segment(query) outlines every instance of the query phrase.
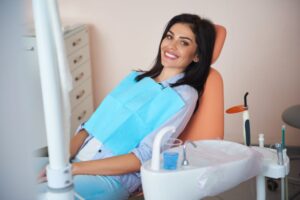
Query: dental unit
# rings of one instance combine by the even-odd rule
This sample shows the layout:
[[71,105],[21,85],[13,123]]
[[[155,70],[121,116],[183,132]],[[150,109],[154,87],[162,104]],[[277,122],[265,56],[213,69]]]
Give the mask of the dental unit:
[[[164,170],[162,163],[162,153],[160,154],[163,138],[167,134],[175,130],[173,127],[164,127],[158,134],[154,140],[152,160],[143,164],[141,168],[142,185],[145,199],[150,200],[162,199],[167,200],[179,200],[183,199],[196,200],[211,196],[215,196],[234,187],[243,182],[253,177],[256,177],[256,186],[257,190],[256,195],[257,200],[266,200],[265,177],[274,178],[280,178],[284,179],[289,172],[289,159],[279,143],[275,145],[276,149],[268,148],[264,147],[264,142],[263,135],[260,133],[259,141],[260,145],[251,147],[233,142],[222,140],[209,140],[187,141],[180,147],[176,147],[171,150],[179,152],[179,165],[176,170]],[[286,194],[284,190],[284,183],[282,180],[282,200]],[[187,147],[194,146],[191,148]]]

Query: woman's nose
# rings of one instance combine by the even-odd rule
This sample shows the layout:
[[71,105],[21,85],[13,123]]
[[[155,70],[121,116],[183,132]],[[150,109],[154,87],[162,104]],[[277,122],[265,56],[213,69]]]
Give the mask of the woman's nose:
[[177,42],[174,40],[173,40],[169,42],[168,47],[171,49],[176,50],[177,48]]

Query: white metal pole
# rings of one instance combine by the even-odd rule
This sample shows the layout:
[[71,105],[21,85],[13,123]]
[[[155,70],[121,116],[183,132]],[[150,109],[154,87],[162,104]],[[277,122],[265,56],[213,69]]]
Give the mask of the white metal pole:
[[41,81],[46,127],[47,139],[48,143],[49,163],[47,170],[48,186],[52,188],[64,188],[69,186],[72,184],[71,169],[70,164],[66,162],[66,156],[64,144],[64,128],[63,121],[64,123],[63,110],[63,99],[61,87],[61,81],[59,77],[58,65],[56,49],[54,42],[53,30],[50,22],[49,11],[47,0],[33,0],[33,8],[35,23],[35,27],[37,39],[37,45],[39,61]]
[[281,200],[285,200],[285,195],[286,197],[285,192],[285,178],[281,178]]
[[257,196],[256,199],[259,200],[265,200],[266,198],[266,192],[265,181],[265,177],[263,176],[258,175],[256,178],[256,192]]
[[64,124],[65,140],[66,140],[65,147],[66,151],[65,151],[67,160],[69,157],[69,153],[68,148],[69,150],[70,135],[71,127],[70,129],[71,115],[71,109],[69,92],[72,90],[72,79],[68,64],[66,52],[64,43],[63,34],[57,2],[56,0],[48,0],[49,13],[50,17],[50,21],[53,33],[54,41],[55,43],[58,66],[61,83],[63,102],[63,113],[64,121],[63,119]]

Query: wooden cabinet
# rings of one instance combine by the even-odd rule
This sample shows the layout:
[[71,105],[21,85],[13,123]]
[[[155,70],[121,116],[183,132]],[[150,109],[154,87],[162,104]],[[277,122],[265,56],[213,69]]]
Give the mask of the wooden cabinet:
[[[81,123],[87,120],[94,110],[93,105],[91,70],[89,39],[89,31],[87,25],[77,25],[75,26],[69,26],[64,28],[64,38],[67,57],[69,65],[69,69],[72,76],[73,88],[70,93],[71,115],[70,128],[71,126],[70,137],[71,137]],[[36,38],[33,32],[26,34],[24,43],[26,52],[26,58],[28,62],[34,78],[36,88],[33,94],[28,94],[35,96],[36,108],[32,108],[32,115],[36,122],[38,130],[40,134],[36,136],[34,144],[37,149],[47,146],[47,142],[46,138],[44,116],[42,104],[42,96],[37,54],[36,43]]]

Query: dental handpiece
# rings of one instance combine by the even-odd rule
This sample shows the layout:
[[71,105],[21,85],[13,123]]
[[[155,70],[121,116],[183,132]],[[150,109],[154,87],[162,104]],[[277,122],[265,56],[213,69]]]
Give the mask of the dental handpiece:
[[275,147],[277,151],[278,163],[280,165],[284,165],[283,158],[283,150],[282,145],[283,144],[277,143],[276,142]]

